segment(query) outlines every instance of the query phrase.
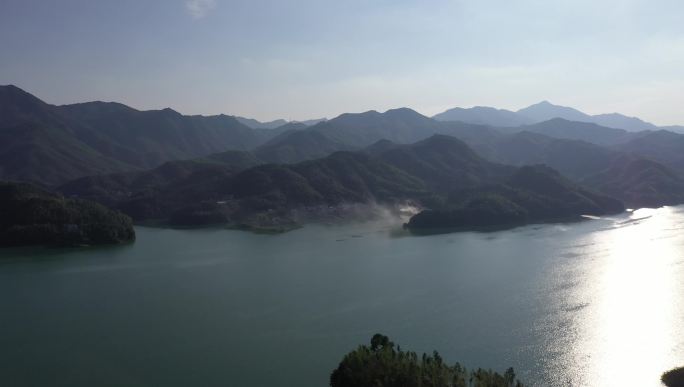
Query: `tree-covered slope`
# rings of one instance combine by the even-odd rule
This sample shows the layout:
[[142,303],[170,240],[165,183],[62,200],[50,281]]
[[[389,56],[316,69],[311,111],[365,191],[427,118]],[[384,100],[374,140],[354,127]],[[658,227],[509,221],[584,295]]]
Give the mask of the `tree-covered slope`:
[[684,203],[684,178],[663,165],[654,161],[629,155],[625,155],[618,159],[608,168],[598,173],[581,180],[581,184],[622,200],[629,206],[633,208],[648,207],[659,207],[665,205],[674,205]]
[[670,131],[662,130],[658,131],[643,133],[627,142],[616,147],[621,151],[633,153],[658,162],[667,166],[677,171],[684,171],[684,134],[675,133]]
[[336,151],[360,150],[368,147],[379,141],[385,140],[400,144],[409,144],[426,139],[436,134],[450,135],[464,140],[474,138],[479,140],[492,139],[500,134],[494,129],[486,126],[454,122],[439,122],[406,108],[388,110],[383,113],[372,111],[361,113],[345,113],[335,118],[301,130],[284,133],[256,149],[255,153],[262,159],[272,162],[291,163],[324,157]]
[[562,177],[557,171],[545,166],[525,166],[516,171],[504,184],[485,186],[453,194],[444,208],[426,210],[412,217],[406,226],[413,230],[436,229],[465,229],[524,224],[524,223],[579,219],[583,215],[600,215],[623,212],[625,208],[620,201],[604,195],[595,193],[579,186]]
[[94,202],[65,198],[24,183],[0,183],[0,246],[45,245],[93,245],[129,242],[135,239],[135,233],[130,218],[122,213],[114,211]]
[[248,150],[260,145],[287,129],[251,129],[229,116],[184,116],[170,109],[147,111],[140,111],[118,103],[92,102],[61,106],[50,105],[14,86],[0,86],[0,179],[29,181],[52,186],[83,176],[115,172],[132,171],[153,168],[167,161],[195,158],[229,150]]
[[10,127],[0,128],[0,179],[36,182],[45,185],[54,185],[81,176],[136,169],[135,167],[103,155],[59,128],[42,126],[38,124],[28,123]]
[[518,113],[503,109],[498,109],[490,107],[477,106],[470,108],[453,108],[433,116],[432,118],[439,121],[457,121],[476,124],[505,127],[513,127],[533,123],[533,120]]
[[485,158],[499,163],[516,166],[545,164],[557,170],[567,177],[573,179],[582,179],[606,168],[619,156],[619,152],[605,147],[579,140],[559,139],[536,133],[524,131],[518,133],[502,135],[494,139],[485,141],[476,141],[472,145],[477,152]]
[[[198,223],[200,218],[191,214],[214,214],[205,218],[217,223],[238,221],[260,213],[300,211],[314,213],[322,211],[326,208],[348,205],[378,203],[391,205],[408,200],[429,204],[437,203],[450,191],[463,189],[499,181],[512,172],[511,168],[488,162],[478,156],[462,142],[452,137],[438,135],[411,145],[393,145],[380,152],[338,152],[326,157],[293,164],[269,164],[246,169],[238,168],[231,170],[204,162],[175,162],[164,165],[177,173],[164,173],[161,167],[148,172],[88,177],[76,180],[61,187],[62,192],[72,196],[92,198],[120,208],[138,220],[155,219],[172,219],[176,223]],[[206,159],[214,159],[220,156],[214,155]]]
[[422,180],[434,191],[443,192],[465,189],[500,180],[512,172],[512,168],[490,162],[479,156],[463,142],[453,137],[445,135],[435,135],[410,145],[396,145],[379,151],[377,144],[374,150],[380,159]]
[[[325,158],[289,165],[268,164],[248,169],[232,176],[221,177],[213,180],[206,179],[193,184],[181,181],[151,196],[135,198],[121,204],[120,208],[137,218],[152,217],[162,217],[174,224],[197,224],[218,223],[249,224],[255,226],[290,224],[306,218],[323,218],[333,216],[344,216],[344,205],[364,205],[378,203],[390,204],[412,199],[429,199],[432,195],[425,187],[422,181],[387,164],[360,153],[338,152]],[[154,206],[157,211],[153,213],[141,212],[141,208],[146,210]]]
[[545,164],[555,169],[565,176],[582,185],[624,201],[628,206],[637,208],[643,206],[653,207],[684,203],[684,186],[678,167],[664,165],[651,159],[657,157],[662,160],[675,160],[678,156],[676,144],[669,150],[663,150],[659,155],[654,146],[651,152],[636,152],[638,150],[619,147],[605,147],[579,140],[560,139],[525,131],[512,134],[500,134],[497,138],[483,140],[475,138],[471,139],[469,145],[486,159],[509,165],[518,166]]
[[556,138],[575,140],[580,140],[599,145],[608,146],[625,143],[635,136],[635,133],[630,133],[622,129],[603,127],[594,123],[571,121],[560,118],[555,118],[549,120],[530,125],[522,126],[511,130],[514,131],[527,131],[542,134]]
[[298,222],[310,217],[343,216],[347,206],[377,204],[392,206],[408,202],[428,207],[455,210],[465,208],[490,211],[482,218],[486,224],[510,223],[510,220],[497,214],[512,207],[516,222],[575,217],[584,214],[598,214],[623,209],[619,202],[588,191],[565,179],[552,169],[543,167],[516,168],[492,163],[480,157],[461,141],[450,136],[436,135],[408,146],[384,141],[359,152],[338,152],[326,157],[294,164],[268,164],[240,170],[232,170],[209,163],[173,163],[166,166],[171,172],[164,173],[163,168],[136,175],[114,175],[81,179],[63,186],[63,192],[80,197],[108,197],[107,203],[119,208],[139,221],[154,220],[175,224],[192,225],[219,223],[260,225]]
[[110,157],[121,159],[129,164],[149,168],[156,166],[165,161],[198,157],[227,150],[248,150],[260,144],[268,138],[271,132],[264,130],[257,131],[242,124],[233,117],[224,115],[212,116],[185,116],[170,109],[141,111],[117,103],[91,102],[57,107],[60,112],[88,128],[88,135],[95,134],[97,138],[82,136],[82,140],[98,151]]
[[450,365],[435,350],[431,355],[425,354],[421,356],[414,352],[404,351],[385,336],[377,333],[371,338],[370,345],[362,345],[345,355],[337,367],[331,372],[330,381],[330,387],[372,387],[376,386],[389,387],[517,387],[524,386],[517,380],[513,369],[509,368],[502,375],[491,370],[477,369],[468,370],[458,363]]
[[254,150],[254,154],[261,159],[273,163],[293,163],[325,157],[337,151],[353,150],[354,147],[333,139],[318,131],[302,130],[289,130],[274,138]]
[[190,182],[195,182],[198,189],[207,183],[202,181],[211,181],[232,175],[243,170],[264,163],[249,152],[243,151],[226,151],[201,158],[188,160],[169,161],[160,166],[147,171],[125,172],[87,176],[70,181],[58,187],[59,191],[68,196],[93,200],[109,206],[114,206],[133,197],[154,194],[159,191],[179,189],[181,184],[190,185]]

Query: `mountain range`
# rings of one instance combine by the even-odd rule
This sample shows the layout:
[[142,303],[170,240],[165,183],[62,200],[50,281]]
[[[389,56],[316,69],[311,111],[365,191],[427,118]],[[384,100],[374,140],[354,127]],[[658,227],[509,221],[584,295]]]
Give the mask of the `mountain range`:
[[301,121],[287,121],[283,119],[279,119],[271,121],[263,122],[254,119],[237,116],[235,116],[236,120],[245,125],[253,129],[274,129],[282,126],[288,124],[301,124],[305,126],[311,126],[316,124],[328,120],[325,118],[313,119]]
[[169,109],[142,111],[114,102],[92,102],[58,106],[50,105],[14,86],[0,86],[0,180],[30,181],[72,197],[91,199],[119,209],[139,221],[160,221],[173,224],[200,224],[228,222],[250,224],[288,224],[316,214],[329,214],[344,205],[396,204],[407,201],[429,208],[451,208],[470,205],[453,199],[466,192],[497,199],[476,203],[535,214],[524,199],[540,194],[531,191],[523,193],[509,180],[521,167],[544,164],[554,172],[539,168],[525,172],[542,176],[539,181],[569,181],[561,185],[581,196],[585,190],[618,199],[631,207],[684,203],[684,135],[656,128],[637,132],[603,125],[587,120],[616,119],[617,115],[589,116],[576,110],[544,102],[515,112],[485,108],[451,110],[471,122],[453,121],[444,115],[432,119],[407,108],[344,114],[329,120],[307,123],[280,121],[256,128],[260,123],[231,116],[186,116]]
[[622,129],[630,132],[649,131],[661,129],[684,133],[684,126],[670,126],[660,127],[635,117],[631,117],[618,113],[590,115],[573,108],[553,104],[547,101],[538,103],[516,111],[479,106],[468,108],[453,108],[432,117],[440,121],[455,121],[494,126],[515,126],[528,125],[559,118],[570,121],[591,123],[610,128]]
[[254,148],[280,133],[278,129],[253,129],[240,123],[236,118],[224,115],[212,116],[185,116],[170,109],[141,111],[117,103],[93,102],[59,106],[50,105],[14,86],[1,86],[0,91],[0,179],[11,180],[25,180],[47,185],[54,185],[82,176],[120,171],[139,170],[156,167],[166,161],[193,158],[231,149],[246,150]]
[[[193,168],[173,169],[174,173],[165,173],[162,167],[147,175],[133,175],[127,179],[115,174],[105,178],[83,178],[59,187],[66,196],[86,198],[105,203],[133,217],[136,221],[180,225],[232,224],[260,228],[286,228],[308,220],[344,216],[348,209],[362,206],[364,212],[371,212],[374,205],[396,208],[407,203],[435,209],[469,208],[473,203],[456,199],[467,193],[471,199],[496,195],[498,199],[492,208],[487,207],[486,211],[519,209],[519,222],[565,218],[586,213],[596,215],[621,211],[621,201],[589,190],[567,180],[550,167],[515,167],[491,162],[480,156],[461,140],[445,135],[435,135],[412,144],[397,144],[384,140],[358,152],[341,151],[319,159],[292,164],[266,164],[250,167],[245,163],[242,168],[196,162]],[[457,226],[478,226],[476,222]],[[491,222],[500,218],[493,215]]]

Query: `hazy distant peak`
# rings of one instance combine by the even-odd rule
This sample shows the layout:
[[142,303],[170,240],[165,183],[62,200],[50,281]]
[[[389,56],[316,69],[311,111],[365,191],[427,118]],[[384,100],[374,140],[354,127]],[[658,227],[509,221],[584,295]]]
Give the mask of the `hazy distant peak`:
[[13,84],[8,84],[6,85],[0,85],[0,90],[5,90],[9,92],[19,92],[29,94],[20,88]]
[[543,121],[538,122],[529,126],[545,126],[551,124],[561,125],[584,126],[586,127],[591,126],[601,126],[592,122],[577,121],[561,117],[552,117],[554,118],[547,119]]
[[316,125],[322,122],[326,122],[328,118],[323,117],[323,118],[312,119],[306,120],[294,120],[289,123],[297,123],[302,124],[307,126],[311,126]]
[[457,107],[438,114],[431,118],[440,121],[457,121],[475,124],[484,125],[505,127],[518,126],[532,123],[532,120],[518,113],[507,110],[484,106],[477,106],[470,108],[463,108]]
[[[510,112],[509,110],[503,109],[487,106],[472,106],[474,107],[470,108],[471,110],[476,111],[486,111],[505,112]],[[465,110],[467,109],[462,109]]]
[[601,125],[608,127],[625,129],[631,131],[655,130],[659,127],[648,122],[646,122],[636,117],[632,117],[617,113],[610,113],[608,114],[601,114],[593,116],[593,121]]
[[93,101],[91,102],[86,102],[62,105],[58,106],[61,108],[66,109],[71,111],[78,110],[86,112],[106,112],[110,113],[121,112],[138,112],[138,110],[124,104],[118,102],[100,101]]
[[364,151],[367,153],[376,155],[396,147],[400,145],[388,139],[381,139],[365,148]]
[[234,116],[236,120],[245,125],[253,129],[273,129],[284,125],[289,122],[283,119],[279,119],[267,122],[262,122],[255,119],[247,118],[238,116]]
[[166,108],[159,110],[162,112],[169,115],[180,116],[182,116],[182,114],[178,112],[171,108],[167,107]]
[[358,117],[366,118],[377,117],[381,116],[382,114],[375,110],[369,110],[359,113],[343,113],[331,120],[329,121],[337,121]]
[[559,105],[556,105],[552,103],[547,100],[544,100],[537,103],[531,105],[525,108],[519,109],[517,112],[519,113],[526,110],[538,109],[542,108],[547,109],[558,109],[567,110],[565,109],[577,111],[576,109]]
[[401,108],[396,108],[387,110],[384,114],[404,114],[419,115],[423,115],[410,108],[404,107],[399,107]]
[[0,86],[0,100],[3,104],[8,103],[35,103],[44,104],[46,103],[35,96],[12,84]]
[[30,96],[37,99],[37,97],[36,97],[22,89],[13,84],[10,84],[6,85],[0,85],[0,93],[6,94],[9,95],[21,95]]
[[586,122],[591,121],[591,116],[573,108],[553,104],[547,101],[543,101],[519,110],[518,109],[517,113],[536,121],[543,121],[555,118],[561,118],[573,121],[581,121]]

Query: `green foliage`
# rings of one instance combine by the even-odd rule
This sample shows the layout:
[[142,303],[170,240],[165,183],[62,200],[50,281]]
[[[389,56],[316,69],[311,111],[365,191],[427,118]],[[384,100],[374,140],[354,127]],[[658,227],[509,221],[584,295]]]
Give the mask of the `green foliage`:
[[458,209],[444,210],[426,210],[412,217],[409,222],[408,226],[412,229],[436,228],[440,229],[457,228],[479,228],[497,226],[503,226],[521,224],[525,222],[529,219],[529,214],[527,210],[514,202],[494,193],[484,193],[482,196],[476,197],[468,201],[466,205]]
[[431,355],[424,354],[419,357],[415,352],[403,351],[399,348],[384,335],[377,334],[372,337],[370,346],[363,345],[346,355],[330,376],[330,387],[510,387],[522,387],[521,381],[516,380],[514,371],[511,367],[502,375],[496,372],[481,369],[469,370],[457,363],[452,366],[447,364],[436,351]]
[[110,210],[99,204],[82,200],[66,199],[26,184],[0,183],[0,246],[29,245],[78,245],[87,244],[91,245],[120,243],[135,240],[135,233],[130,218],[122,213]]
[[601,215],[625,211],[622,203],[615,199],[591,192],[568,181],[555,171],[545,166],[527,166],[519,169],[503,184],[485,186],[453,194],[450,198],[451,208],[445,208],[429,211],[424,211],[412,217],[407,225],[409,229],[418,230],[422,229],[473,228],[512,225],[533,222],[576,219],[583,215]]
[[681,368],[676,368],[666,372],[661,376],[661,380],[665,386],[670,387],[684,387],[684,367],[679,367]]

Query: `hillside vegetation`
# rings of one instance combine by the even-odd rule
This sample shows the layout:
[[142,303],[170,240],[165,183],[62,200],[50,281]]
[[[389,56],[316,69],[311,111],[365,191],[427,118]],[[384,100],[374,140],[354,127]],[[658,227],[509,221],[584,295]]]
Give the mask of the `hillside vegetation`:
[[424,354],[420,357],[416,352],[404,351],[385,336],[378,333],[371,338],[369,346],[363,345],[347,354],[330,376],[330,387],[369,387],[373,386],[392,387],[524,387],[516,377],[514,370],[510,368],[502,374],[490,370],[478,369],[469,370],[458,363],[451,365],[447,364],[437,351],[430,355]]
[[99,204],[83,200],[67,199],[27,184],[7,183],[0,183],[0,246],[47,245],[90,245],[115,244],[133,241],[136,238],[131,219],[122,213],[110,210]]
[[[460,140],[445,135],[435,135],[427,139],[409,145],[380,142],[362,152],[338,152],[326,157],[294,164],[266,164],[244,169],[193,163],[191,169],[180,169],[173,179],[159,177],[161,171],[126,181],[123,189],[120,175],[81,179],[63,186],[62,191],[72,196],[87,197],[112,205],[130,215],[138,221],[152,221],[178,225],[229,224],[254,228],[286,228],[313,219],[323,220],[351,215],[355,206],[382,206],[389,209],[397,209],[408,203],[434,210],[424,212],[409,222],[410,228],[437,227],[478,227],[492,225],[507,225],[556,219],[578,218],[584,214],[596,215],[621,211],[624,207],[619,201],[591,192],[572,183],[550,168],[541,166],[517,168],[489,162],[479,156]],[[117,198],[113,197],[113,192],[124,192]]]
[[620,201],[607,196],[591,192],[565,179],[557,172],[546,166],[527,166],[519,169],[503,184],[482,187],[452,195],[444,208],[424,211],[412,217],[406,226],[415,231],[430,229],[470,229],[562,220],[577,220],[583,215],[600,215],[618,213],[624,211],[624,206]]

